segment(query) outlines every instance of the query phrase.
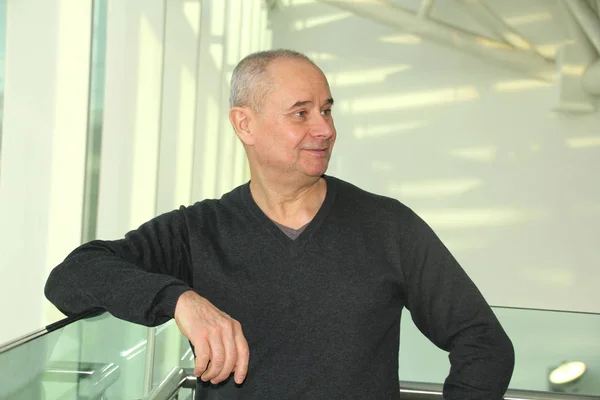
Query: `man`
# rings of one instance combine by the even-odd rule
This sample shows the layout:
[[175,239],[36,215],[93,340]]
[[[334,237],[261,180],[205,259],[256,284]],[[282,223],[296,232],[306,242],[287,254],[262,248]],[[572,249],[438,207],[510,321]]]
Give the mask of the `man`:
[[216,200],[206,200],[154,218],[118,241],[94,241],[78,248],[50,274],[45,295],[67,315],[98,306],[127,321],[154,326],[174,317],[180,329],[196,349],[197,399],[398,399],[399,324],[402,307],[407,307],[420,330],[437,346],[450,352],[451,369],[444,387],[445,399],[501,399],[512,374],[514,361],[513,346],[479,291],[425,222],[397,200],[371,194],[325,174],[336,138],[331,110],[334,102],[325,76],[314,63],[301,54],[286,49],[252,54],[240,62],[232,76],[230,121],[245,147],[251,171],[251,181]]

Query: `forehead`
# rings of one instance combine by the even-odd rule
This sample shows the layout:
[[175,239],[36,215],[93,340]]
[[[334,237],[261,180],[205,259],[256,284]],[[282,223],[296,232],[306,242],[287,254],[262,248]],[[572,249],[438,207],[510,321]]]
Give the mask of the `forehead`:
[[317,100],[331,97],[330,89],[326,78],[322,72],[310,62],[300,59],[281,59],[273,61],[269,66],[268,69],[272,82],[271,98],[275,101],[280,101]]

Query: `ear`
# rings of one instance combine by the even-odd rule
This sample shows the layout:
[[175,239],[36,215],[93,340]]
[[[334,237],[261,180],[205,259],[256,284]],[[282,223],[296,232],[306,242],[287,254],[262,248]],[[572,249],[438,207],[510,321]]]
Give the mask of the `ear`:
[[254,137],[250,129],[250,120],[252,116],[251,108],[244,106],[240,107],[234,107],[230,109],[229,113],[229,117],[233,127],[237,135],[244,145],[252,145],[254,142]]

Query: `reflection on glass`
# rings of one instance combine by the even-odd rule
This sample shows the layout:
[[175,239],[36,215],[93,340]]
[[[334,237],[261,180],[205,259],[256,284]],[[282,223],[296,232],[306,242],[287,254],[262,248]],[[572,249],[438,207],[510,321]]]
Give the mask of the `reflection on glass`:
[[85,181],[83,211],[82,243],[95,239],[96,231],[100,169],[102,134],[102,127],[104,104],[105,59],[106,41],[106,21],[107,11],[106,0],[94,0],[93,11],[93,25],[91,50],[90,91],[89,97],[86,160]]
[[582,377],[585,373],[587,369],[585,363],[581,362],[567,362],[560,365],[550,372],[549,377],[550,383],[556,387],[560,388],[561,385],[565,385],[573,383]]

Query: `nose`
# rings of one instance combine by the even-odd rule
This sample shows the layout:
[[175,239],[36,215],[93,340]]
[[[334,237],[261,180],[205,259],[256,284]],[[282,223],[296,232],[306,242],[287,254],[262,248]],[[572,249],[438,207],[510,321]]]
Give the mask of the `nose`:
[[335,127],[331,116],[327,116],[319,115],[314,122],[311,130],[312,136],[317,138],[328,139],[335,135],[336,131],[335,132]]

